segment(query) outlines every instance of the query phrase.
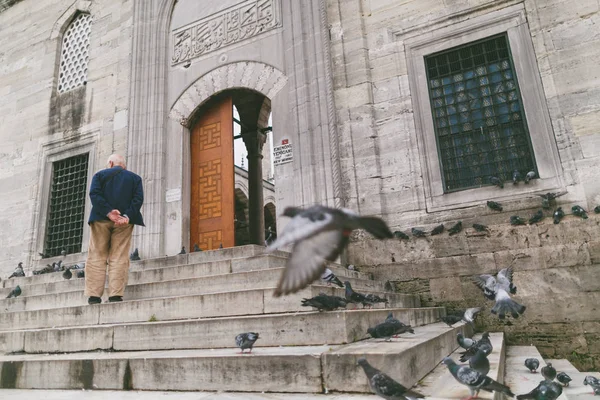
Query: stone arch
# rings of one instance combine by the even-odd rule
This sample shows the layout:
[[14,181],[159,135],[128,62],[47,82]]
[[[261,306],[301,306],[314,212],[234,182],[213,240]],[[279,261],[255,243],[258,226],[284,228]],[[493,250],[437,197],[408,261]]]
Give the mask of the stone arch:
[[73,4],[68,8],[66,9],[60,17],[56,20],[50,33],[50,39],[52,40],[57,39],[63,35],[67,29],[70,24],[79,13],[86,13],[91,14],[91,1],[82,1]]
[[188,87],[175,102],[170,110],[169,117],[176,120],[182,125],[189,128],[189,123],[196,110],[211,97],[225,90],[243,88],[250,89],[262,94],[267,98],[263,105],[263,109],[270,109],[270,100],[287,84],[287,77],[279,70],[267,64],[256,62],[246,61],[227,64],[214,69],[201,77]]

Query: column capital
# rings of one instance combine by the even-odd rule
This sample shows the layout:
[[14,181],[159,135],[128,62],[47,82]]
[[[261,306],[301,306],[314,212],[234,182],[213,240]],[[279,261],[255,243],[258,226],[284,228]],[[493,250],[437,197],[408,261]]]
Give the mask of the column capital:
[[255,129],[249,130],[242,133],[241,135],[246,147],[248,153],[248,157],[257,157],[262,158],[262,152],[264,144],[266,143],[267,135],[257,128]]

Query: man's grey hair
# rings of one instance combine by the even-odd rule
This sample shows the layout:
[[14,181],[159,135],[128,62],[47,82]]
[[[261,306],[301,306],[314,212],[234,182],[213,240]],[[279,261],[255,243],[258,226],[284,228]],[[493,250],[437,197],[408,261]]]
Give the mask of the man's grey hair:
[[122,155],[116,154],[112,154],[108,159],[107,163],[108,165],[111,161],[116,166],[120,166],[124,168],[126,168],[126,164],[125,159]]

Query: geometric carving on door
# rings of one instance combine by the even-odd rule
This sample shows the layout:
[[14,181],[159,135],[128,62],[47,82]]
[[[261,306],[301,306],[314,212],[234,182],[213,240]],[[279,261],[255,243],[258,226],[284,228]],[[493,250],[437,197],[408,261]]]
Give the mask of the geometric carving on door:
[[222,188],[221,159],[216,159],[207,162],[199,163],[199,175],[198,184],[200,205],[199,216],[200,220],[223,216],[222,215]]
[[213,231],[207,231],[202,233],[199,245],[200,249],[216,249],[223,243],[222,230],[217,230]]
[[203,126],[200,130],[199,137],[199,142],[200,150],[206,150],[217,147],[221,146],[221,122],[217,122],[207,125]]

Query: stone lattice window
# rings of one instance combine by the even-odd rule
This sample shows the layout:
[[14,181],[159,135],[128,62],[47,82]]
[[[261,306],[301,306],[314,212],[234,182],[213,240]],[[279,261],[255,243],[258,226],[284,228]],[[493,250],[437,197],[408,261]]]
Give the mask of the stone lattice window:
[[86,84],[87,80],[87,76],[89,53],[89,39],[91,28],[91,18],[90,14],[84,13],[80,13],[73,20],[64,34],[62,44],[60,68],[59,73],[58,92],[62,93]]
[[446,193],[490,184],[490,177],[495,176],[507,181],[512,179],[513,170],[518,170],[523,177],[528,171],[537,170],[510,50],[506,34],[502,34],[439,52],[425,57],[429,93],[444,188]]
[[81,252],[87,184],[89,154],[85,153],[54,162],[52,166],[52,179],[49,206],[49,218],[47,224],[44,253],[51,257],[59,255],[64,248],[68,254]]

